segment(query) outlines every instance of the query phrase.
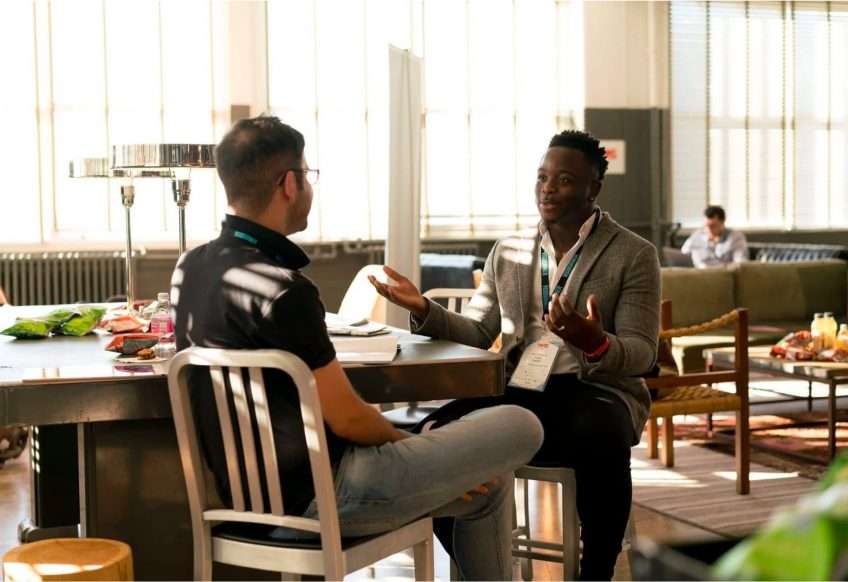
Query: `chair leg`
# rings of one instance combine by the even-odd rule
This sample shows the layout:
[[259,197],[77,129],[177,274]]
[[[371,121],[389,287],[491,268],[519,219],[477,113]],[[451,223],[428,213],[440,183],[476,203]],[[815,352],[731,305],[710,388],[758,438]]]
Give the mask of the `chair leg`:
[[812,388],[812,381],[808,381],[808,393],[807,404],[808,412],[811,412],[813,407]]
[[669,467],[674,467],[674,453],[673,449],[674,433],[672,417],[668,416],[669,417],[663,417],[662,430],[662,437],[663,443],[661,451],[661,460],[664,466]]
[[563,562],[563,580],[577,580],[579,571],[580,547],[580,529],[576,503],[576,484],[572,479],[571,482],[561,484],[562,488],[561,502],[562,510]]
[[713,418],[713,413],[706,413],[706,429],[708,437],[712,437],[714,429]]
[[[516,488],[516,498],[517,502],[514,513],[515,529],[515,535],[518,537],[524,536],[526,540],[531,540],[530,529],[529,502],[529,480],[519,478],[515,480]],[[521,574],[522,579],[528,581],[533,579],[533,566],[531,558],[519,558]],[[521,516],[521,522],[519,522],[519,516]]]
[[630,513],[628,519],[622,551],[624,551],[628,564],[628,568],[631,573],[633,569],[636,535],[635,521],[633,515],[633,509],[631,504]]
[[213,562],[212,557],[212,544],[210,528],[207,521],[203,526],[203,531],[194,536],[193,552],[194,580],[206,581],[212,579]]
[[434,579],[433,541],[432,536],[427,540],[420,542],[414,546],[414,558],[415,580],[418,581],[432,582]]
[[749,412],[746,405],[744,409],[736,412],[735,451],[737,479],[737,493],[742,495],[750,493],[750,442],[749,419]]
[[648,422],[648,450],[649,458],[655,459],[659,457],[658,446],[658,423],[657,418],[651,417]]

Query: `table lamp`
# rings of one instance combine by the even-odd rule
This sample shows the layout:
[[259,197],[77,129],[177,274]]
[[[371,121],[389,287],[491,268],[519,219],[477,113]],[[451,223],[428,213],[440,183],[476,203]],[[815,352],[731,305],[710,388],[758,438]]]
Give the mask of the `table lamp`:
[[110,165],[112,170],[163,171],[170,173],[167,177],[171,179],[174,201],[178,209],[179,253],[184,254],[186,247],[185,208],[190,196],[190,171],[194,168],[215,168],[214,144],[131,144],[131,145],[113,145]]
[[125,210],[125,230],[126,238],[125,255],[126,277],[127,310],[134,313],[134,265],[132,259],[133,248],[132,243],[131,211],[134,201],[134,191],[133,179],[140,178],[172,178],[170,170],[138,168],[130,169],[111,169],[108,158],[82,158],[70,162],[69,172],[70,178],[90,178],[121,179],[120,189],[122,202]]

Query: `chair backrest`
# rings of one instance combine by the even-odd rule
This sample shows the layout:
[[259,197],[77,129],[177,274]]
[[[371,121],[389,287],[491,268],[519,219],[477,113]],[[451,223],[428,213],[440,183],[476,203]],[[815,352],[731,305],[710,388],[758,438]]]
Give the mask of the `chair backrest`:
[[[325,563],[341,555],[341,542],[336,501],[322,414],[314,377],[303,361],[293,354],[279,350],[230,350],[190,348],[177,354],[169,365],[168,387],[188,496],[196,555],[199,546],[208,547],[208,521],[234,521],[267,524],[320,533]],[[306,442],[320,519],[286,515],[262,369],[279,369],[291,378],[298,392]],[[208,367],[211,378],[225,452],[233,509],[209,509],[196,426],[189,397],[188,372],[192,366]],[[246,468],[250,511],[246,510],[246,496],[242,485],[240,465]],[[265,505],[261,484],[265,481],[269,504]],[[254,437],[254,422],[259,436],[258,443]],[[232,394],[232,407],[229,401],[228,392]],[[265,472],[259,472],[260,460]],[[234,437],[237,430],[241,441]]]
[[467,305],[475,293],[475,289],[445,288],[435,288],[427,291],[422,294],[426,297],[435,300],[446,300],[448,310],[461,313]]
[[660,376],[646,379],[647,386],[661,395],[669,388],[684,385],[709,384],[723,382],[735,382],[736,392],[740,397],[743,405],[747,407],[748,401],[749,366],[748,357],[749,337],[748,310],[744,308],[737,308],[721,317],[708,322],[684,328],[672,328],[672,300],[662,300],[661,305],[660,332],[660,342],[666,337],[679,337],[703,333],[712,329],[734,324],[734,369],[724,371],[713,371]]
[[363,267],[358,271],[345,293],[338,311],[340,317],[353,320],[368,319],[373,322],[386,323],[386,300],[379,295],[368,279],[369,275],[373,276],[383,283],[388,278],[383,271],[382,265],[372,264]]

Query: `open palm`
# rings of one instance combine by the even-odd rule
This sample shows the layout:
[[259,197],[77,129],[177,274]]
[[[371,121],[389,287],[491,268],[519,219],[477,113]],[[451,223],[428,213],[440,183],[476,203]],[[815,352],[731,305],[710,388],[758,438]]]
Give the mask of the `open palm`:
[[407,278],[388,266],[384,266],[383,269],[386,274],[392,280],[393,284],[383,283],[379,281],[373,276],[369,276],[369,281],[375,288],[379,294],[391,302],[408,310],[418,317],[426,317],[428,309],[428,303],[416,286]]

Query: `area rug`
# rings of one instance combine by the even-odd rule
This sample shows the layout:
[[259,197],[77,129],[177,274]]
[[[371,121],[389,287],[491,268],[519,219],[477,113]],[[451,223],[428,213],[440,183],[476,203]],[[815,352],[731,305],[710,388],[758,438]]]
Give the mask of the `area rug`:
[[815,481],[801,476],[796,472],[781,471],[758,463],[752,463],[750,471],[751,491],[749,495],[736,494],[734,457],[678,440],[675,444],[675,468],[666,468],[657,460],[647,458],[647,448],[644,443],[634,448],[632,460],[633,498],[635,503],[717,534],[732,537],[750,534],[769,519],[778,508],[791,504],[814,487]]
[[[789,471],[797,471],[802,475],[812,478],[817,478],[822,475],[830,461],[827,446],[827,412],[782,413],[778,415],[761,415],[749,417],[752,443],[752,459],[773,468]],[[675,438],[730,455],[734,454],[732,435],[735,419],[731,417],[714,419],[714,428],[721,433],[715,437],[708,436],[704,419],[696,417],[684,417],[675,421]],[[848,447],[848,426],[837,424],[837,449]],[[792,457],[793,453],[803,458]],[[764,450],[757,446],[769,448]]]

